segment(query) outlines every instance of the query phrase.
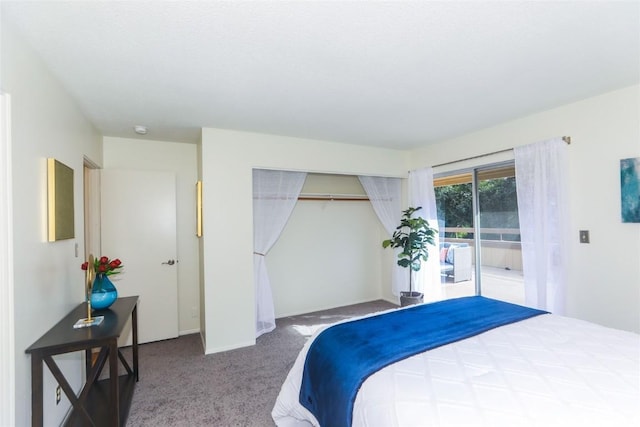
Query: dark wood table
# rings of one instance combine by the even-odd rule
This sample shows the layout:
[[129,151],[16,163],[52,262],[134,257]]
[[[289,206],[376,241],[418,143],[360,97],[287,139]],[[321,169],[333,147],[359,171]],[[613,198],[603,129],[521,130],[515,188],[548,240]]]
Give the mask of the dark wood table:
[[[72,311],[26,350],[31,356],[32,412],[32,426],[43,426],[43,363],[44,361],[73,406],[73,411],[67,421],[67,425],[121,426],[125,424],[138,375],[137,296],[117,298],[112,306],[107,309],[94,311],[93,316],[104,316],[104,320],[100,325],[76,329],[72,326],[80,319],[87,317],[86,303],[82,303]],[[86,381],[79,395],[76,395],[52,357],[54,355],[84,350],[86,358]],[[128,363],[118,347],[118,340],[130,316],[132,320],[132,368]],[[109,363],[109,378],[98,380],[107,359]],[[125,375],[118,375],[118,358],[126,371]],[[100,349],[94,362],[92,355],[92,349]]]

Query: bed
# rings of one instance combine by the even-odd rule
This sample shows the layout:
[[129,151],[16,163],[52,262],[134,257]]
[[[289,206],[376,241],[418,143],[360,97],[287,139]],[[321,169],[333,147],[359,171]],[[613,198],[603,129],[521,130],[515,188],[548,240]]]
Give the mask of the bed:
[[[640,336],[634,333],[607,328],[596,324],[542,312],[528,312],[522,307],[482,297],[466,297],[457,299],[387,311],[329,326],[316,332],[300,352],[281,389],[271,415],[278,426],[367,427],[464,426],[640,426]],[[401,318],[402,329],[410,329],[415,336],[429,335],[430,331],[460,328],[462,323],[486,316],[468,315],[477,311],[472,304],[482,304],[487,312],[516,309],[525,313],[522,319],[508,319],[502,324],[490,324],[476,333],[468,332],[466,325],[461,338],[447,336],[444,341],[427,344],[427,351],[411,348],[408,353],[393,341],[387,345],[376,341],[374,347],[391,348],[401,354],[370,368],[358,368],[366,363],[358,359],[344,361],[343,355],[364,347],[366,354],[373,353],[370,341],[397,331],[397,325],[384,329],[397,315],[408,316],[407,310],[414,310],[419,320],[407,323],[405,318]],[[354,339],[353,330],[363,330],[364,322],[378,322],[367,332],[360,332]],[[351,331],[341,336],[331,330],[351,327]],[[305,367],[319,357],[324,365]],[[353,370],[363,377],[355,380],[349,379]],[[344,386],[353,380],[356,390]],[[332,339],[329,348],[319,344]],[[307,393],[317,393],[312,399]]]

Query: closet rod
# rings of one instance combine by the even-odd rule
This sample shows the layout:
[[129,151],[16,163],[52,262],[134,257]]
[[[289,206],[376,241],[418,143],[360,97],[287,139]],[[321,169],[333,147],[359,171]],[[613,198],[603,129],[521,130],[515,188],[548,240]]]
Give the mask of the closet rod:
[[[505,149],[479,155],[456,160],[435,165],[432,166],[433,168],[447,165],[474,159],[485,157],[491,155],[498,154],[514,150],[511,148],[509,149]],[[571,144],[571,136],[563,136],[562,139],[567,145]]]
[[299,197],[298,200],[305,201],[369,201],[369,199],[359,198],[333,198],[311,197]]
[[309,201],[369,201],[369,198],[366,196],[350,196],[328,195],[316,195],[312,196],[302,195],[298,197],[298,200]]

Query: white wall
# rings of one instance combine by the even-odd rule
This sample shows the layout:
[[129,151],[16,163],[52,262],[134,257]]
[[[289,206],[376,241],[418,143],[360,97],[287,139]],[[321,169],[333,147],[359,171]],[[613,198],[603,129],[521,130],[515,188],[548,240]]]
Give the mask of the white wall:
[[[101,137],[57,81],[46,69],[34,53],[3,19],[1,23],[1,90],[11,96],[13,208],[13,238],[15,322],[15,424],[21,427],[31,423],[31,388],[30,358],[24,353],[25,349],[68,313],[71,309],[84,300],[84,276],[80,266],[83,260],[75,256],[75,243],[79,254],[83,254],[83,154],[100,164],[102,147]],[[54,157],[74,170],[74,193],[75,239],[48,243],[46,237],[46,157]],[[44,367],[44,404],[45,426],[58,426],[70,405],[64,397],[60,405],[55,406],[55,382],[48,369]],[[80,388],[83,363],[78,353],[58,358],[58,364],[74,388]]]
[[[431,165],[536,142],[558,136],[571,136],[570,155],[570,177],[571,245],[565,249],[570,253],[570,273],[568,291],[567,315],[613,327],[640,332],[640,224],[621,223],[619,163],[620,159],[640,156],[640,86],[633,86],[543,112],[417,150],[411,153],[412,167]],[[591,230],[591,244],[579,244],[578,230]]]
[[369,202],[329,201],[299,201],[279,240],[270,251],[266,258],[273,294],[276,318],[375,300],[381,298],[381,243],[384,238],[384,231]]
[[179,332],[183,334],[198,332],[200,328],[199,321],[200,304],[199,297],[199,273],[198,242],[195,233],[195,184],[197,180],[197,146],[193,144],[167,142],[147,140],[104,137],[104,169],[125,169],[129,170],[174,172],[176,176],[177,228],[178,282]]
[[400,151],[374,148],[228,130],[205,128],[202,135],[202,153],[201,160],[204,197],[204,234],[202,244],[206,341],[206,352],[210,353],[255,344],[255,300],[253,279],[252,168],[265,168],[358,175],[369,174],[384,176],[405,176],[407,171],[405,153]]
[[[198,238],[198,285],[199,293],[198,295],[200,304],[199,309],[199,320],[200,332],[203,343],[203,347],[207,348],[205,343],[206,329],[205,302],[204,270],[204,243],[202,238]],[[202,141],[200,137],[197,146],[197,177],[200,182],[202,179]]]
[[[355,175],[307,174],[301,195],[303,199],[298,201],[287,224],[278,240],[266,256],[266,261],[272,287],[276,318],[358,303],[382,298],[384,286],[390,288],[390,283],[382,278],[381,242],[386,238],[386,233],[366,196],[365,191]],[[366,200],[309,200],[304,198],[314,195],[348,195],[363,196]]]

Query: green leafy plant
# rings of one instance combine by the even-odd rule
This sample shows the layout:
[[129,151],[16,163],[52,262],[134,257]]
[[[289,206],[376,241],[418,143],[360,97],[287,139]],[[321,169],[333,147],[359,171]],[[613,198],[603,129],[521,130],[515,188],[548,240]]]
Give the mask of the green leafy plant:
[[401,248],[402,250],[398,255],[397,265],[405,268],[410,267],[409,282],[409,295],[412,295],[412,271],[417,273],[421,268],[422,262],[428,260],[428,245],[435,245],[434,240],[437,230],[429,226],[428,221],[421,217],[412,217],[414,213],[423,208],[419,207],[410,207],[404,210],[400,224],[394,232],[391,238],[383,241],[382,244],[383,248]]

